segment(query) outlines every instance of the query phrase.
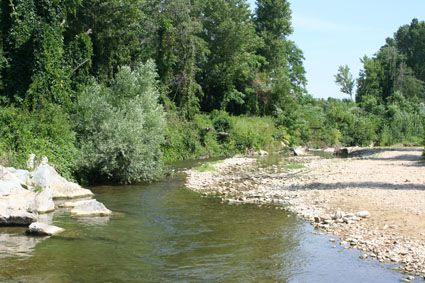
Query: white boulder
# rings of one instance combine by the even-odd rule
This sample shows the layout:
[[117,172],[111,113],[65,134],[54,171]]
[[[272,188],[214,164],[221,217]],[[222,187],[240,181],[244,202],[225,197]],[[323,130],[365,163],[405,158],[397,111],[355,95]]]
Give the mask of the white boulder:
[[35,187],[47,188],[48,187],[52,190],[52,194],[53,198],[77,198],[89,196],[94,195],[91,191],[83,188],[77,184],[68,181],[57,173],[57,171],[51,166],[47,164],[42,163],[32,174],[32,182]]
[[302,156],[307,155],[307,152],[305,148],[301,147],[295,147],[297,148],[293,148],[291,149],[294,155],[297,156]]
[[356,213],[356,216],[360,218],[368,218],[370,215],[371,214],[367,211],[360,211]]
[[90,199],[92,200],[85,200],[76,202],[72,204],[71,203],[67,203],[68,207],[73,206],[70,213],[76,216],[108,216],[112,214],[112,212],[108,209],[101,203],[94,199]]
[[27,234],[42,236],[49,236],[58,234],[63,232],[65,230],[64,229],[59,227],[42,223],[38,222],[34,222],[28,227]]
[[34,192],[36,193],[35,198],[35,208],[38,213],[44,213],[51,212],[55,210],[55,204],[53,200],[53,192],[51,188],[49,187],[41,188],[40,186],[39,191]]

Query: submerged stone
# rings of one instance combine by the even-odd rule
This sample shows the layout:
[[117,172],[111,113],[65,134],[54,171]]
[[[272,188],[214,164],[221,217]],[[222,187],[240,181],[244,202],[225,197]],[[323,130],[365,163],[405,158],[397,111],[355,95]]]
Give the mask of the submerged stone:
[[64,231],[64,229],[59,227],[42,223],[38,222],[33,222],[29,227],[26,233],[28,234],[42,236],[49,236],[58,234]]

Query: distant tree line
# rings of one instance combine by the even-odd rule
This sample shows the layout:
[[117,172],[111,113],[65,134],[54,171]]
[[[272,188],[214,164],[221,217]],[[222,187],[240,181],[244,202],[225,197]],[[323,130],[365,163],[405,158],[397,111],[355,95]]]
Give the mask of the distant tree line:
[[29,153],[48,156],[52,163],[65,175],[90,182],[135,182],[157,179],[161,174],[163,162],[205,156],[221,156],[288,142],[294,145],[304,144],[312,146],[388,144],[397,143],[417,143],[423,136],[424,106],[424,23],[417,20],[399,30],[375,56],[362,58],[364,66],[356,82],[347,66],[342,67],[336,79],[343,92],[356,97],[356,101],[331,99],[327,101],[314,99],[307,93],[303,53],[289,37],[293,33],[290,4],[288,0],[256,0],[256,10],[251,11],[247,0],[5,0],[0,3],[0,163],[23,167]]

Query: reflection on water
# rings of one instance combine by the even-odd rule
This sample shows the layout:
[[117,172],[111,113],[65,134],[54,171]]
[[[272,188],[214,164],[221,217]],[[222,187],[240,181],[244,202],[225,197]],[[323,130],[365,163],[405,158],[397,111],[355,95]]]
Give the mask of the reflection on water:
[[[43,238],[39,238],[29,237],[24,235],[25,229],[21,228],[0,228],[0,260],[6,258],[27,256],[31,255],[33,251],[36,246]],[[1,260],[0,265],[1,267]]]
[[110,219],[92,219],[90,223],[83,219],[76,219],[64,214],[54,214],[54,224],[67,230],[63,234],[43,241],[38,238],[30,238],[20,235],[23,251],[33,256],[24,258],[16,256],[8,259],[0,259],[0,281],[43,282],[226,282],[384,282],[398,281],[400,275],[376,264],[359,260],[356,253],[333,249],[325,236],[313,236],[311,227],[295,217],[279,210],[260,208],[253,206],[225,206],[213,199],[206,199],[183,188],[183,176],[177,176],[162,182],[146,186],[108,187],[95,188],[97,199],[117,213]]

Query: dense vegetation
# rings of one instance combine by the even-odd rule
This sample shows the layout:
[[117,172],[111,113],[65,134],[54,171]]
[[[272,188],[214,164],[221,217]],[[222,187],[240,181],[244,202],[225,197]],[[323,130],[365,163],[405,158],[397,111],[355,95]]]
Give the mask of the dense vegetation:
[[220,156],[275,146],[285,143],[315,146],[419,143],[423,138],[424,106],[425,23],[416,20],[400,29],[375,56],[362,58],[364,68],[355,82],[347,66],[341,67],[336,80],[343,91],[357,100],[316,100],[307,94],[302,51],[287,37],[292,33],[290,4],[285,0],[257,0],[257,8],[253,13],[245,0],[134,0],[128,1],[106,0],[7,0],[0,3],[0,162],[23,167],[29,153],[48,156],[63,174],[91,182],[136,182],[155,179],[160,175],[163,162],[210,156]]

